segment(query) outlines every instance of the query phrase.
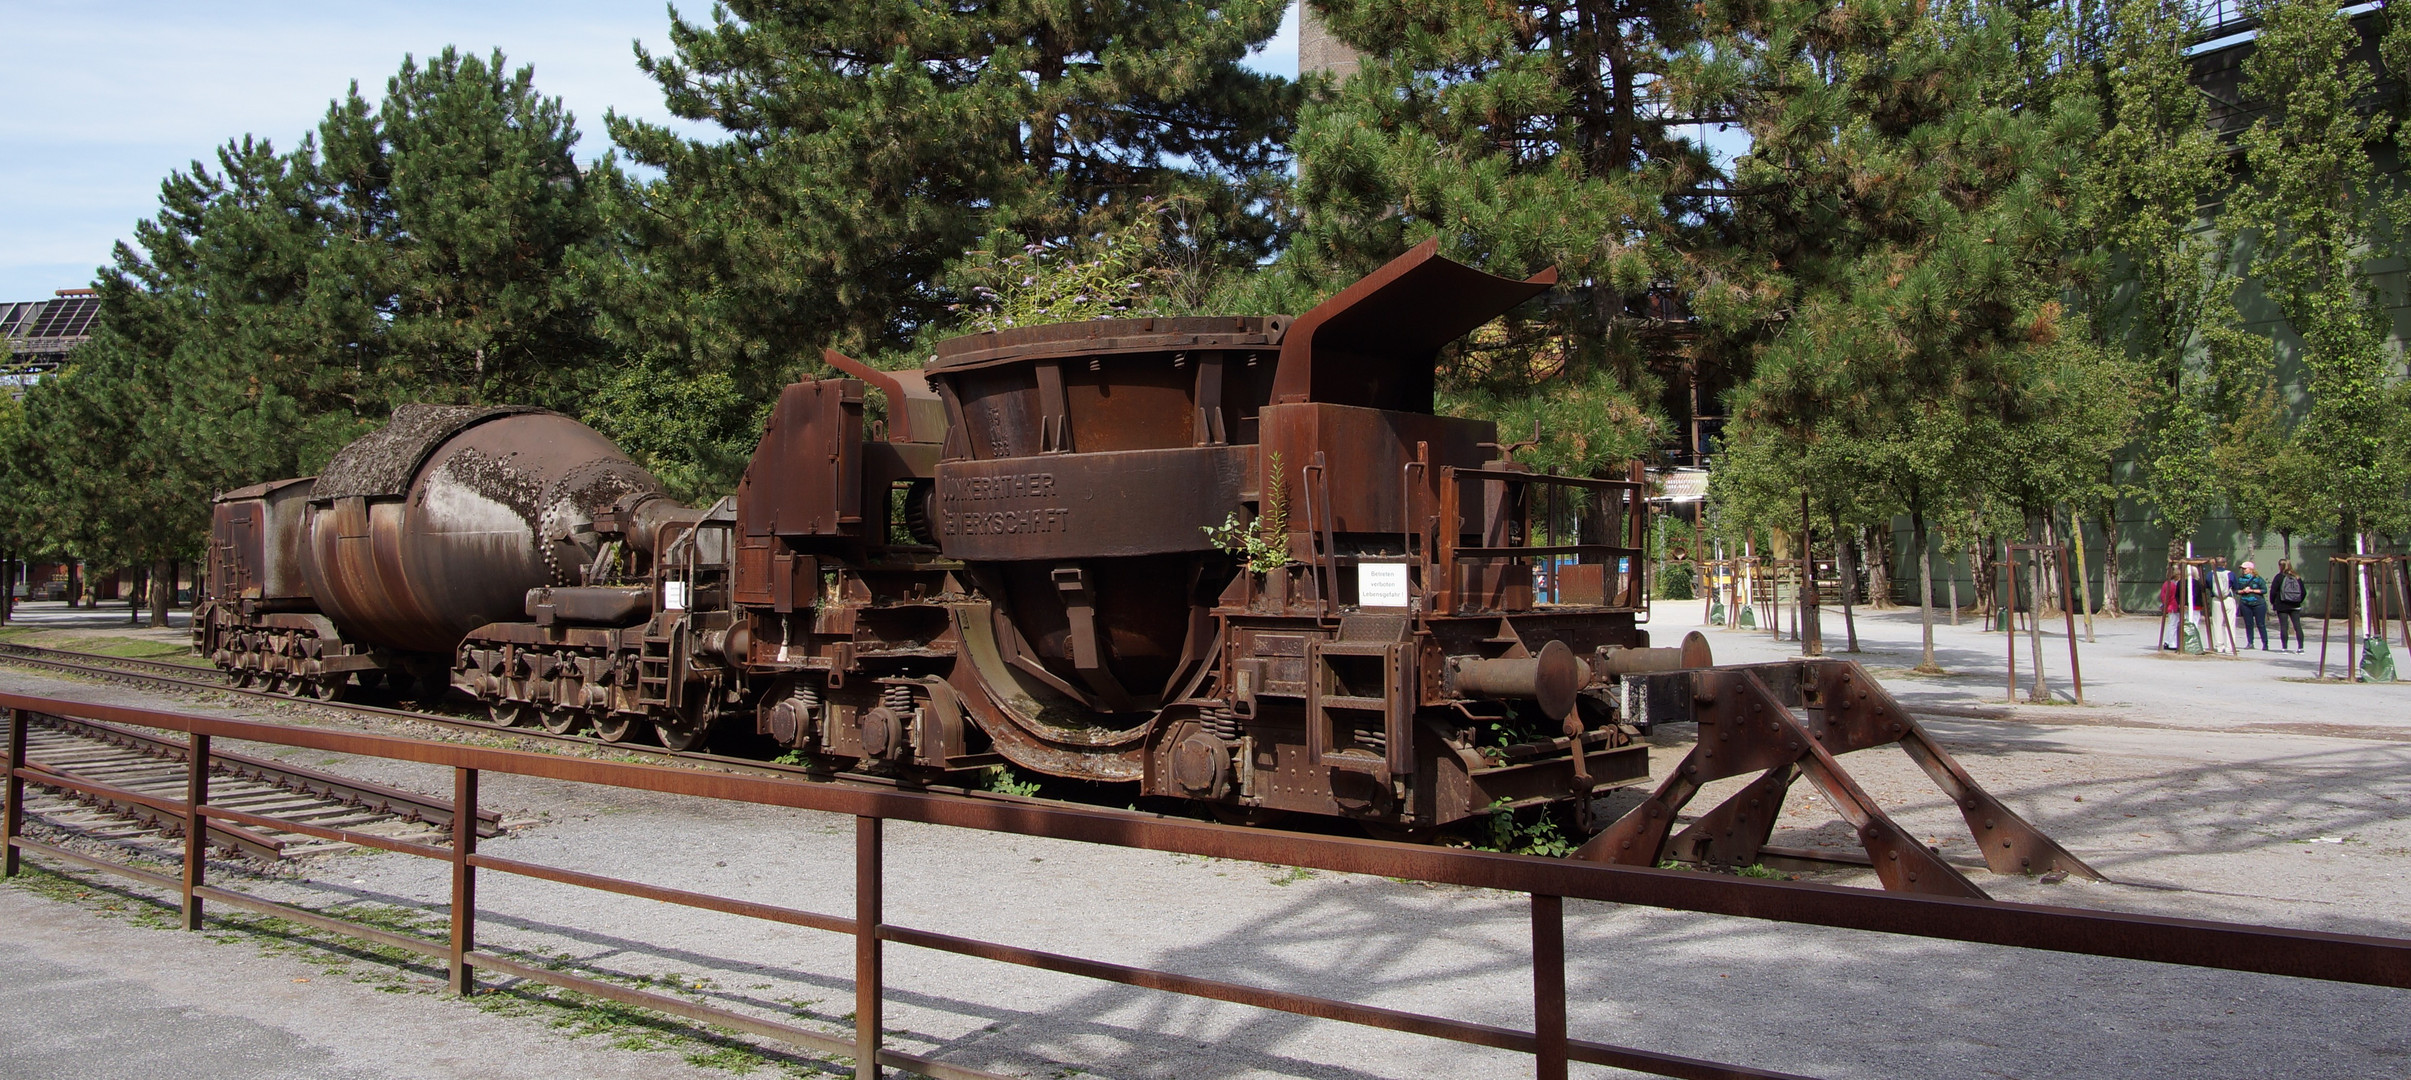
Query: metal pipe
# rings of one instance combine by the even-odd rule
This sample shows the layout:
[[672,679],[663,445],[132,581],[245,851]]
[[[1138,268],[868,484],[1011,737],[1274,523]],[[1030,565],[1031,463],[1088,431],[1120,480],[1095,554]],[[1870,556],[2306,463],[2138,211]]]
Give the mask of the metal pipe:
[[1448,662],[1448,688],[1458,695],[1491,700],[1530,700],[1538,702],[1543,711],[1555,720],[1573,714],[1576,695],[1592,678],[1591,669],[1560,640],[1546,643],[1536,656],[1488,659],[1470,656],[1452,656]]

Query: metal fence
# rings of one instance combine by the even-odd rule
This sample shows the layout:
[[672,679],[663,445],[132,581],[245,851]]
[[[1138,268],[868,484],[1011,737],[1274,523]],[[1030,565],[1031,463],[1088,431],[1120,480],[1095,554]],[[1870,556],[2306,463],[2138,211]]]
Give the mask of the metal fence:
[[[886,1065],[942,1080],[992,1080],[996,1075],[882,1047],[883,951],[890,944],[947,952],[1127,985],[1530,1054],[1542,1080],[1565,1077],[1569,1060],[1692,1078],[1782,1077],[1786,1074],[1574,1038],[1567,1032],[1563,898],[1571,898],[1921,937],[2411,989],[2411,940],[1916,895],[1258,830],[1096,808],[908,791],[586,759],[0,693],[9,721],[6,813],[0,819],[6,874],[17,874],[21,849],[130,878],[180,895],[185,927],[199,929],[209,903],[253,911],[427,955],[448,965],[453,992],[470,993],[482,971],[548,984],[854,1059],[857,1077],[876,1077]],[[883,822],[889,819],[1528,894],[1534,1028],[1524,1031],[1009,946],[888,923],[883,912]],[[477,948],[476,891],[480,871],[522,876],[855,937],[856,1013],[852,1040],[686,1000],[574,976]],[[849,917],[721,897],[480,854],[473,824],[484,772],[845,814],[855,817],[855,908]],[[205,882],[205,826],[212,821],[279,829],[447,862],[451,868],[450,935],[442,944],[220,889]],[[423,845],[211,805],[208,766],[212,739],[230,739],[447,767],[455,771],[452,845]],[[189,779],[184,800],[165,800],[84,780],[28,762],[19,710],[188,734]],[[20,807],[26,783],[143,803],[184,821],[184,862],[180,878],[122,865],[24,837]]]

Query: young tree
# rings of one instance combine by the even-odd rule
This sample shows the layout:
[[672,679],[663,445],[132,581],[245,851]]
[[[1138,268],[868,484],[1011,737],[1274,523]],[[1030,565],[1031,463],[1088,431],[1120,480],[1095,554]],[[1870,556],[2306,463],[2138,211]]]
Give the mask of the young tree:
[[2362,42],[2349,14],[2311,0],[2265,0],[2249,9],[2262,20],[2260,35],[2244,67],[2246,93],[2272,107],[2239,138],[2247,178],[2229,201],[2228,215],[2247,236],[2253,274],[2298,337],[2309,403],[2291,436],[2307,461],[2297,466],[2306,512],[2338,523],[2340,548],[2351,550],[2372,531],[2402,532],[2405,515],[2404,396],[2397,379],[2401,365],[2391,345],[2389,305],[2366,274],[2367,262],[2384,253],[2402,221],[2370,151],[2392,133],[2395,118],[2382,106],[2372,106],[2373,72],[2352,55]]
[[[2205,416],[2202,355],[2212,342],[2228,334],[2236,279],[2229,264],[2229,235],[2205,225],[2202,207],[2226,188],[2225,148],[2212,133],[2185,54],[2195,20],[2187,6],[2174,0],[2122,0],[2109,23],[2106,46],[2087,70],[2099,74],[2104,129],[2094,145],[2079,197],[2074,246],[2080,253],[2070,294],[2103,355],[2131,367],[2140,399],[2140,482],[2130,494],[2143,496],[2169,531],[2172,554],[2190,537],[2221,487],[2210,454],[2213,427]],[[2116,500],[2123,493],[2104,472],[2102,491],[2077,503],[2100,514],[2109,541],[2106,586],[2116,607]]]

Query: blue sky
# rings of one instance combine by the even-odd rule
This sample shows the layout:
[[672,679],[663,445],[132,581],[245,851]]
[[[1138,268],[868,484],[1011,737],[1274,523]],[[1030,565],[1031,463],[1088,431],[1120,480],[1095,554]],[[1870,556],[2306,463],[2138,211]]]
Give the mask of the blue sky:
[[[514,64],[534,64],[537,88],[565,100],[583,134],[581,157],[604,151],[603,112],[668,120],[656,89],[633,65],[632,41],[666,52],[668,5],[660,0],[444,0],[319,2],[190,0],[178,4],[149,0],[0,0],[0,170],[0,301],[46,299],[58,288],[84,286],[137,221],[154,213],[160,180],[231,139],[248,133],[293,146],[354,79],[373,100],[407,53],[424,57],[450,45],[481,53],[499,46]],[[1295,11],[1254,65],[1280,74],[1295,74]],[[695,19],[708,19],[709,0],[680,0],[679,9]]]

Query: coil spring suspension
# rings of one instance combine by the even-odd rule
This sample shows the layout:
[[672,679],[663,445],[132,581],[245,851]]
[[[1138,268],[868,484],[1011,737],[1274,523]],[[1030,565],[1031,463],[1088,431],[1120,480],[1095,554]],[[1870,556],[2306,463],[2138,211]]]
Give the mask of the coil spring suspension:
[[914,694],[911,686],[890,684],[882,689],[882,705],[898,716],[909,716],[915,708]]
[[1201,717],[1201,724],[1209,733],[1227,742],[1236,742],[1241,736],[1241,726],[1236,714],[1227,708],[1208,708]]
[[817,715],[822,703],[821,691],[818,685],[806,678],[795,683],[791,698],[800,714],[807,716]]

